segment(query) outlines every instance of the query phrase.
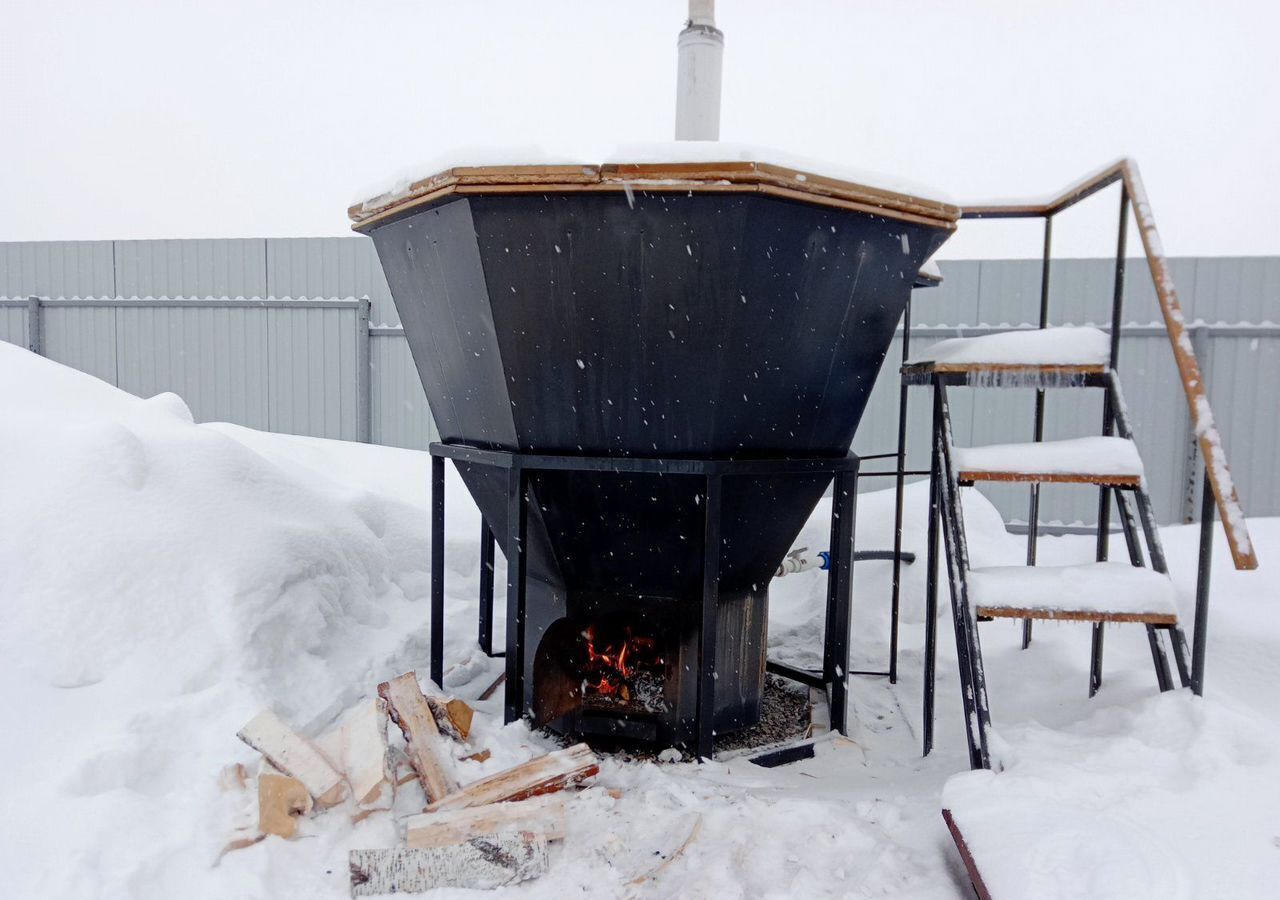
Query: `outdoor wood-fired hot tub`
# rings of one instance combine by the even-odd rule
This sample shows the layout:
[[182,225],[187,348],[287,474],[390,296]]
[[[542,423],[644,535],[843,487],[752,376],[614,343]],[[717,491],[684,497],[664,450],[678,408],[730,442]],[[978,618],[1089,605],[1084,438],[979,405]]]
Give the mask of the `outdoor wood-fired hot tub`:
[[[851,441],[919,269],[952,231],[959,211],[949,204],[757,161],[678,162],[595,165],[523,165],[453,168],[350,209],[355,229],[373,238],[441,437],[436,485],[442,491],[442,458],[449,455],[512,565],[507,604],[507,712],[575,734],[608,734],[710,751],[711,734],[745,727],[758,720],[764,679],[769,581],[826,487],[838,480],[836,536],[853,525]],[[843,698],[846,637],[829,640],[822,680]],[[847,630],[848,555],[833,582],[828,625]],[[433,677],[440,677],[442,589],[436,586]]]

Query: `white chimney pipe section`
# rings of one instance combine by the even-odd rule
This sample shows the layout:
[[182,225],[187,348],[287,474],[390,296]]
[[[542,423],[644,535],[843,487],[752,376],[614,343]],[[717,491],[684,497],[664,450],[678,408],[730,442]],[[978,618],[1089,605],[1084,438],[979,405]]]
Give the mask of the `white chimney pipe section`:
[[724,34],[714,26],[714,0],[689,0],[689,18],[678,40],[678,69],[675,136],[676,140],[714,141],[719,139],[721,80]]

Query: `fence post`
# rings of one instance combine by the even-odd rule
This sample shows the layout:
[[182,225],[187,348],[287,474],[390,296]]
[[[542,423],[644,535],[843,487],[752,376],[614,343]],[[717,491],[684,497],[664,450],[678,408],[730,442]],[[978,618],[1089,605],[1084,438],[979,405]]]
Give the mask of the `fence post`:
[[27,329],[28,347],[30,351],[39,355],[44,355],[44,340],[43,325],[42,302],[38,296],[29,296],[28,301]]
[[370,299],[366,296],[360,299],[357,313],[357,440],[366,443],[372,442],[372,408],[371,333],[370,327],[371,307]]

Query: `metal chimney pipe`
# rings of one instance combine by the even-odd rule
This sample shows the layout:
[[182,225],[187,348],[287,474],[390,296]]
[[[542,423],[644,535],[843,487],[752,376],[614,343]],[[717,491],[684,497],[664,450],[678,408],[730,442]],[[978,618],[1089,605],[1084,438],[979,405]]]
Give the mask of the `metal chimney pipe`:
[[678,40],[678,69],[675,136],[676,140],[719,140],[721,81],[724,35],[714,24],[714,0],[689,0],[689,18]]

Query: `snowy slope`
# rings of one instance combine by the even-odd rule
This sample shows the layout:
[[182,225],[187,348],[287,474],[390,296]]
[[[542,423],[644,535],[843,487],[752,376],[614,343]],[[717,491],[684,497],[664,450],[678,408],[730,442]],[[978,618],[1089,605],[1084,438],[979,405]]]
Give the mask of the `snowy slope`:
[[[0,392],[0,695],[7,727],[0,745],[0,853],[6,896],[63,898],[346,897],[346,850],[394,843],[393,817],[376,815],[353,827],[338,811],[307,821],[295,842],[274,838],[216,861],[232,812],[214,782],[224,764],[255,758],[233,732],[264,704],[313,734],[379,680],[426,662],[427,459],[424,453],[259,433],[227,425],[195,425],[176,396],[140,400],[6,344],[0,344],[0,384],[22,384],[22,392]],[[623,789],[622,800],[594,787],[575,798],[568,838],[554,849],[550,875],[505,894],[534,898],[615,896],[765,898],[836,896],[964,897],[968,887],[939,814],[943,784],[966,765],[946,598],[939,627],[938,750],[921,760],[918,741],[923,564],[907,567],[900,682],[855,677],[852,687],[852,743],[823,745],[816,759],[773,771],[737,762],[664,766],[606,761],[598,785]],[[1280,675],[1277,590],[1259,574],[1218,568],[1207,702],[1156,694],[1141,628],[1108,631],[1107,682],[1094,702],[1086,699],[1089,628],[1043,624],[1030,651],[1017,650],[1017,623],[989,623],[982,632],[1000,755],[1012,775],[1045,785],[1071,764],[1081,797],[1108,811],[1128,803],[1145,815],[1185,818],[1173,835],[1179,882],[1195,896],[1219,881],[1236,897],[1267,896],[1279,877],[1280,701],[1270,689]],[[474,647],[478,518],[460,483],[450,476],[447,560],[448,684],[461,696],[474,699],[500,669]],[[825,584],[819,573],[799,573],[772,584],[771,653],[803,664],[818,652]],[[884,666],[889,564],[872,562],[856,566],[851,662],[856,670]],[[495,755],[458,773],[468,780],[530,756],[548,743],[519,724],[501,728],[497,698],[480,705],[476,739]],[[974,566],[1016,564],[1023,548],[978,493],[965,491]],[[891,547],[892,496],[862,495],[857,524],[860,548]],[[1193,581],[1195,532],[1165,530],[1184,616]],[[1104,767],[1132,761],[1151,744],[1158,750],[1151,775],[1133,790],[1111,792]],[[657,881],[637,890],[626,884],[683,839],[700,815],[699,838]],[[1041,560],[1065,565],[1090,558],[1089,539],[1045,540]],[[916,484],[908,494],[906,547],[923,551],[925,492]],[[1264,560],[1280,553],[1280,521],[1254,522]],[[823,502],[797,543],[824,548],[829,506]],[[1037,897],[1072,896],[1066,877],[1051,881]]]

